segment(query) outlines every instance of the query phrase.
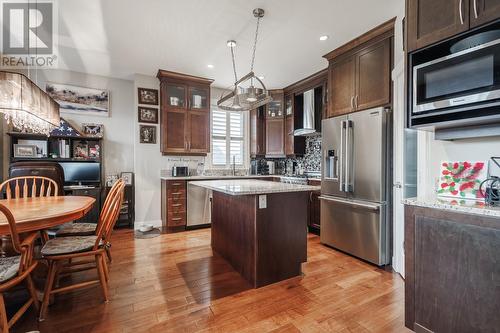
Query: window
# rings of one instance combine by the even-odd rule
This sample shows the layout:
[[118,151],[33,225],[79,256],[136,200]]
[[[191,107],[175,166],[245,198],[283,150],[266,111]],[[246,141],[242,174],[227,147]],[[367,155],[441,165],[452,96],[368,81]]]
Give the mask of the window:
[[240,112],[233,112],[217,110],[212,110],[212,166],[229,167],[232,165],[234,157],[235,165],[243,166],[244,162],[244,115]]

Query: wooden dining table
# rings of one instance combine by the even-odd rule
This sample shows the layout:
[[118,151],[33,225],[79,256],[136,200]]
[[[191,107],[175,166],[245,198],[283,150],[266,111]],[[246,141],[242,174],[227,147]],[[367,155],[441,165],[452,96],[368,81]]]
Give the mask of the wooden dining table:
[[[52,228],[65,223],[81,218],[89,212],[95,202],[95,198],[84,196],[55,196],[51,197],[39,197],[15,199],[6,199],[0,200],[0,203],[7,207],[12,213],[15,219],[18,233],[32,232]],[[11,234],[10,233],[8,222],[4,215],[0,213],[0,236]]]

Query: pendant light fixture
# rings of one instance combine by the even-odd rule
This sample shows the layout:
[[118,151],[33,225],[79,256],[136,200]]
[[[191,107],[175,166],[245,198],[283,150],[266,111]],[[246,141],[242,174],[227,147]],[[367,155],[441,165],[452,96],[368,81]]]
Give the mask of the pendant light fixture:
[[[59,104],[28,77],[23,74],[15,72],[0,71],[0,113],[3,113],[7,123],[11,123],[16,129],[33,133],[49,135],[52,130],[60,125],[60,115]],[[37,78],[37,64],[36,59],[38,55],[36,51],[35,54],[35,75]],[[36,21],[36,30],[39,25]],[[28,25],[30,16],[28,15]],[[38,45],[34,45],[36,50]],[[30,72],[28,68],[28,76]],[[37,21],[39,16],[36,16]],[[30,4],[28,1],[28,8]]]
[[267,90],[262,80],[257,77],[253,71],[255,59],[256,49],[258,38],[260,19],[264,17],[264,9],[258,8],[253,10],[253,14],[257,21],[256,28],[250,72],[238,80],[236,69],[234,48],[236,47],[236,41],[232,40],[227,41],[227,45],[231,50],[232,61],[235,83],[230,89],[229,93],[223,93],[217,103],[218,107],[221,109],[231,111],[247,111],[255,109],[272,101],[272,99]]
[[60,119],[59,108],[59,104],[56,102],[45,92],[26,76],[19,73],[0,71],[0,113],[4,113],[5,120],[19,130],[48,135],[52,129],[59,126]]

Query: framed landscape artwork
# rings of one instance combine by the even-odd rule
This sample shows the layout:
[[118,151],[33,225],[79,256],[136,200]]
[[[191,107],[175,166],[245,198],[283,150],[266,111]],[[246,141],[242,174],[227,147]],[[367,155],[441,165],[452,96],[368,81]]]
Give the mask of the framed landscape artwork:
[[159,104],[158,91],[159,90],[154,89],[142,88],[138,88],[138,104],[157,105]]
[[158,123],[158,109],[154,108],[144,107],[139,106],[138,109],[138,122],[143,123],[159,124]]
[[61,112],[84,115],[95,115],[107,117],[109,116],[109,90],[80,87],[72,85],[51,83],[46,83],[46,92],[59,103]]

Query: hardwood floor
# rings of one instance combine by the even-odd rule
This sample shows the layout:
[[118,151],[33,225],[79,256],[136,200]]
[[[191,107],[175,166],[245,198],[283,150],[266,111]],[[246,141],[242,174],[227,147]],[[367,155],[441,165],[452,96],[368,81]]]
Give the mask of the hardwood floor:
[[[310,234],[308,238],[308,261],[303,267],[304,275],[258,289],[253,289],[221,258],[213,254],[210,245],[210,229],[203,229],[188,232],[164,235],[150,239],[134,239],[131,231],[116,231],[113,237],[113,262],[110,267],[110,302],[104,305],[99,287],[58,295],[49,310],[46,321],[38,324],[31,310],[13,327],[12,332],[24,332],[37,329],[43,332],[258,332],[411,332],[404,327],[404,283],[399,275],[384,271],[320,244],[318,236]],[[79,275],[96,274],[89,271]]]

